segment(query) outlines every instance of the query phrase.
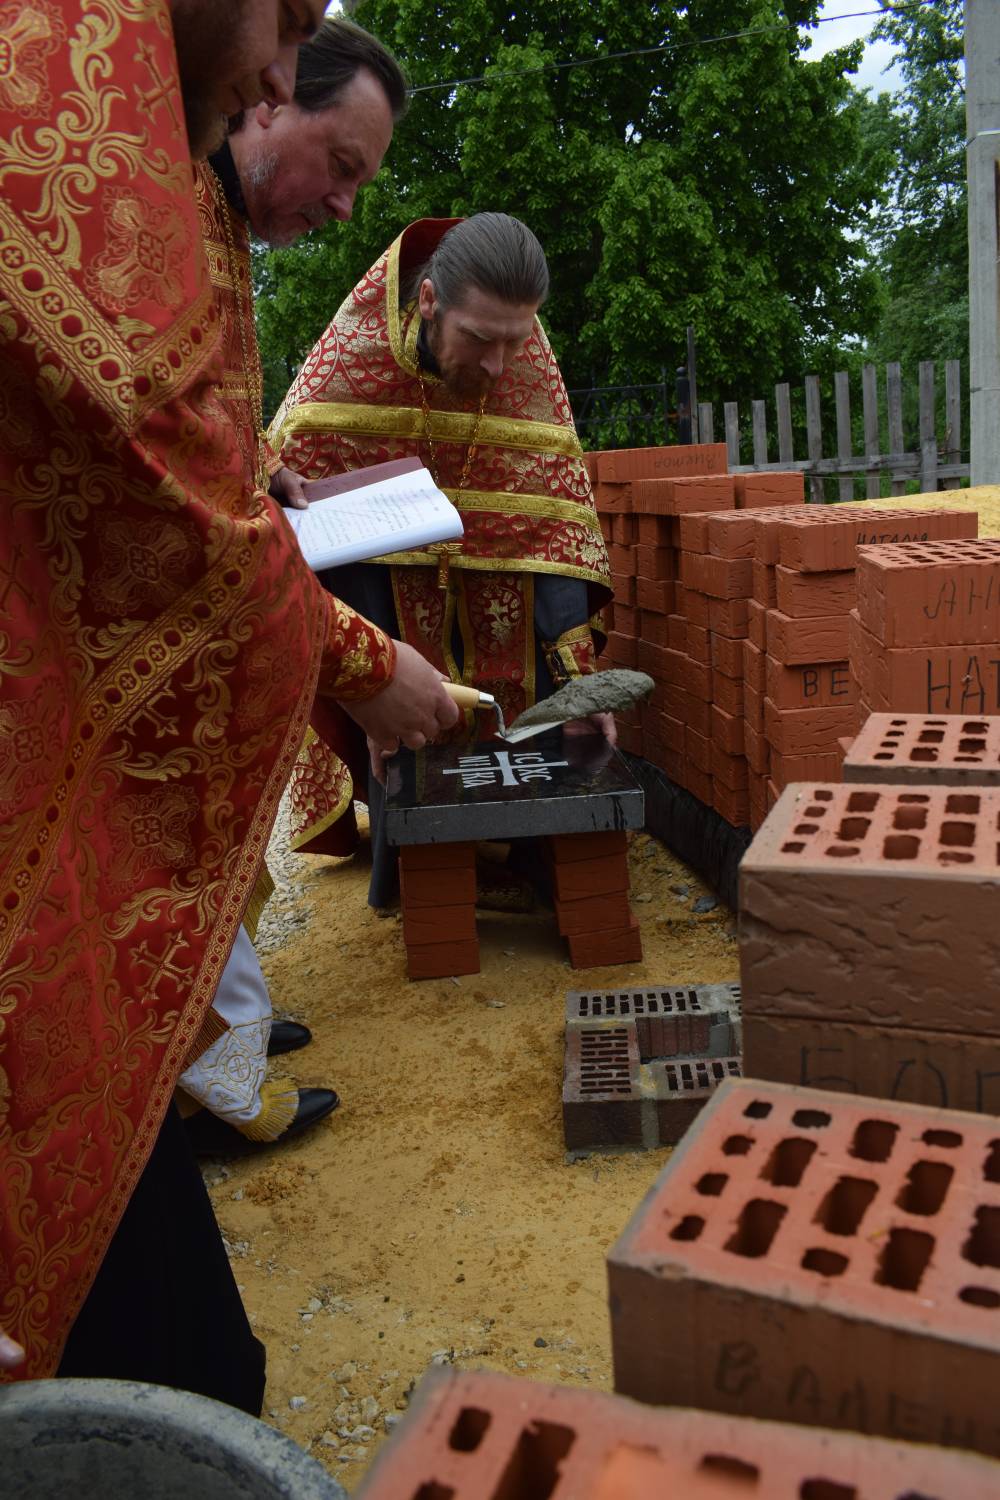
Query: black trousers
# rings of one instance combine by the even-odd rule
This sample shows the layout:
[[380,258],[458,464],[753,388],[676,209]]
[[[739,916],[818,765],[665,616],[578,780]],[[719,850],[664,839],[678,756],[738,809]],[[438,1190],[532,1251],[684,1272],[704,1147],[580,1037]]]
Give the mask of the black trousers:
[[176,1109],[171,1105],[154,1148],[66,1344],[58,1375],[139,1380],[202,1394],[259,1416],[265,1381],[265,1349],[250,1328],[202,1177]]

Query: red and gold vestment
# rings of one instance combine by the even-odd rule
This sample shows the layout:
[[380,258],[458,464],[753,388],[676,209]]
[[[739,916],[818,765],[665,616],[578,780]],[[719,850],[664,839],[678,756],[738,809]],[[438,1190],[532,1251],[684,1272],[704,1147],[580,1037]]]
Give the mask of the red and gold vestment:
[[385,637],[325,595],[305,566],[279,509],[253,485],[247,456],[220,401],[220,328],[201,240],[166,0],[7,0],[0,12],[0,610],[0,1325],[28,1349],[17,1378],[49,1375],[155,1139],[178,1073],[197,1038],[257,878],[278,800],[305,732],[316,689],[362,699],[389,679],[394,653]]
[[[591,617],[611,598],[608,561],[563,380],[544,331],[536,319],[532,334],[490,394],[484,412],[450,395],[434,376],[422,375],[429,399],[425,407],[417,349],[421,320],[414,301],[401,305],[401,291],[456,220],[423,220],[410,225],[359,282],[303,364],[271,427],[271,441],[290,467],[314,479],[417,453],[431,468],[437,482],[462,513],[465,531],[462,543],[398,554],[379,560],[391,566],[398,634],[453,680],[473,684],[499,699],[508,722],[535,700],[534,582],[539,575],[562,575],[585,581]],[[296,847],[339,853],[348,845],[330,831],[350,802],[350,781],[340,760],[312,735],[292,781]],[[593,669],[598,622],[594,619],[542,645],[553,681]],[[464,647],[461,669],[449,645],[457,625]],[[438,586],[443,554],[446,560],[448,587]]]

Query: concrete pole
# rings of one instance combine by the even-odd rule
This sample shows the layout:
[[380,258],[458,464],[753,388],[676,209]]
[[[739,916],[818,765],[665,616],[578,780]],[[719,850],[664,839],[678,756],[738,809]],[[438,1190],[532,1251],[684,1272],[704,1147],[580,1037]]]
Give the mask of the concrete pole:
[[970,402],[971,484],[1000,483],[1000,249],[1000,205],[997,198],[1000,175],[1000,4],[995,0],[965,0],[965,37],[970,317]]

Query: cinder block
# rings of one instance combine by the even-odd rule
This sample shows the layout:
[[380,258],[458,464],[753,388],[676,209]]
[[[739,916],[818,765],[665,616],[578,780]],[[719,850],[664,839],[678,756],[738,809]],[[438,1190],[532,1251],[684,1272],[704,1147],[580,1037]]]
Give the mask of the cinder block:
[[811,619],[848,611],[854,607],[856,595],[855,570],[808,573],[800,572],[778,565],[774,570],[778,608],[788,616],[799,619]]
[[657,1409],[600,1391],[547,1385],[483,1370],[468,1370],[433,1366],[418,1384],[401,1425],[380,1449],[356,1494],[360,1500],[588,1500],[808,1500],[916,1500],[917,1494],[951,1500],[982,1500],[998,1491],[1000,1468],[985,1456],[829,1431],[684,1409]]
[[701,1113],[608,1256],[615,1390],[659,1406],[694,1406],[761,1418],[813,1423],[1000,1453],[994,1395],[1000,1374],[1000,1329],[988,1316],[1000,1303],[1000,1199],[996,1122],[985,1117],[747,1080],[725,1082]]
[[816,619],[796,620],[777,609],[769,609],[766,616],[767,648],[769,654],[784,665],[807,665],[819,662],[837,662],[850,658],[849,613]]
[[963,1031],[984,1037],[1000,1038],[1000,988],[997,984],[996,912],[1000,909],[1000,790],[805,783],[788,787],[743,858],[740,870],[740,953],[745,1013],[899,1027],[920,1031]]
[[740,1050],[740,985],[729,983],[605,990],[579,990],[566,994],[566,1025],[599,1021],[622,1023],[636,1028],[637,1044],[642,1061],[691,1055],[725,1057]]
[[981,539],[881,547],[865,547],[858,550],[858,610],[862,624],[886,646],[901,647],[996,643],[1000,610],[1000,539]]
[[642,477],[675,477],[724,474],[728,472],[728,456],[726,444],[714,444],[662,446],[654,448],[638,448],[607,451],[598,455],[597,471],[600,481],[621,483]]
[[927,783],[958,786],[1000,786],[1000,717],[971,718],[964,715],[931,715],[920,713],[873,713],[862,727],[844,757],[843,781],[919,785]]
[[882,509],[867,507],[844,511],[840,506],[810,507],[805,513],[785,522],[778,527],[779,560],[784,567],[806,572],[820,572],[855,567],[858,546],[891,545],[947,539],[976,538],[978,531],[978,518],[975,513],[945,509],[933,511],[915,507],[893,506]]
[[850,636],[852,671],[859,681],[866,701],[882,709],[909,712],[984,716],[1000,712],[1000,617],[994,628],[998,640],[986,645],[887,647],[861,625],[857,612],[850,612]]
[[802,473],[798,471],[766,471],[736,475],[736,508],[769,508],[786,504],[790,506],[804,503],[804,482]]

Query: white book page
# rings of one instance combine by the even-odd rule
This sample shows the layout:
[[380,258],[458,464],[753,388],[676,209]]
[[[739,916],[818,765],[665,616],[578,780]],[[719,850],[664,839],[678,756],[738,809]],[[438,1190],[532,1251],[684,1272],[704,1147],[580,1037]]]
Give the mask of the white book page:
[[385,480],[378,484],[315,501],[307,509],[285,511],[309,567],[319,570],[439,542],[461,539],[464,530],[459,512],[435,485],[426,469]]

